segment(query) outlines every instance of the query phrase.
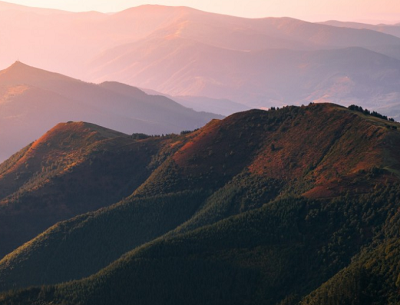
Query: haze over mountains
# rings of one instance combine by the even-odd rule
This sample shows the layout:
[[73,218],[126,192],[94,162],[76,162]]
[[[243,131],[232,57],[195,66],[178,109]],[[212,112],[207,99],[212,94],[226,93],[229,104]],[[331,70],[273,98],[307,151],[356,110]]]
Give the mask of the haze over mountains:
[[[1,200],[0,217],[6,220],[12,216],[8,228],[14,235],[21,237],[33,228],[37,231],[42,213],[49,218],[53,209],[69,214],[78,208],[89,208],[107,193],[102,186],[107,186],[111,194],[127,197],[110,206],[113,197],[103,201],[108,207],[60,222],[10,253],[0,261],[0,290],[15,289],[0,295],[0,304],[216,304],[387,304],[399,300],[396,281],[400,264],[399,248],[400,166],[400,124],[332,104],[314,104],[307,106],[242,112],[221,120],[214,120],[199,130],[182,135],[134,138],[87,123],[61,123],[0,167]],[[0,239],[3,244],[7,234]]]
[[47,130],[58,123],[70,121],[86,121],[108,127],[128,134],[137,133],[157,134],[176,133],[201,127],[213,118],[221,118],[221,116],[205,113],[200,113],[184,107],[177,103],[163,96],[150,96],[136,88],[114,82],[109,82],[98,85],[87,83],[58,74],[31,67],[20,62],[16,62],[8,68],[0,72],[0,142],[3,143],[0,153],[0,162],[4,160],[37,138]]
[[360,29],[367,29],[392,35],[400,38],[400,23],[392,25],[380,24],[375,25],[362,23],[352,22],[344,22],[340,21],[330,20],[331,21],[322,22],[322,24],[330,25],[338,27],[342,27]]
[[0,34],[3,44],[0,65],[7,66],[18,58],[28,64],[92,82],[116,81],[143,88],[151,89],[173,96],[205,97],[215,99],[226,99],[252,107],[266,107],[290,104],[299,104],[317,101],[331,101],[343,104],[355,103],[397,118],[399,114],[399,56],[400,40],[396,26],[375,26],[363,27],[339,23],[318,24],[287,18],[272,18],[248,19],[208,13],[185,7],[141,6],[113,14],[105,14],[93,12],[77,13],[35,9],[0,3],[0,8],[4,16],[1,20]]
[[270,18],[250,19],[207,13],[189,8],[146,5],[111,14],[93,12],[75,13],[26,7],[0,2],[0,63],[5,69],[0,71],[0,304],[127,305],[236,305],[400,305],[400,124],[387,116],[400,119],[400,37],[397,25],[389,26],[334,22],[312,23],[290,18]]

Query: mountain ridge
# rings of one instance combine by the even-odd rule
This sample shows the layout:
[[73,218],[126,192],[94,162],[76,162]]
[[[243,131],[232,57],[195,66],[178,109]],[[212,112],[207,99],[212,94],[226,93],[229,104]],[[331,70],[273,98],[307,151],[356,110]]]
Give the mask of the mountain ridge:
[[221,118],[222,116],[204,112],[200,113],[184,107],[168,98],[148,95],[138,89],[122,85],[118,85],[131,94],[126,94],[114,88],[108,88],[104,85],[99,85],[88,83],[59,74],[32,67],[17,61],[7,69],[0,71],[0,123],[2,127],[0,131],[0,139],[9,145],[1,150],[0,160],[4,159],[28,143],[36,139],[47,130],[56,124],[63,121],[85,121],[106,126],[124,133],[144,132],[150,134],[156,134],[177,133],[183,130],[191,130],[200,127],[213,118]]
[[[219,287],[223,304],[232,302],[232,291],[221,284],[232,282],[228,279],[235,274],[241,284],[235,295],[240,303],[250,290],[253,297],[249,303],[256,304],[261,300],[273,305],[292,292],[299,291],[304,297],[351,263],[351,258],[359,252],[364,245],[372,245],[372,229],[379,218],[389,216],[399,203],[396,199],[391,206],[385,204],[399,182],[400,160],[396,154],[400,145],[399,124],[360,112],[331,104],[313,104],[302,107],[287,107],[267,111],[253,110],[232,115],[221,121],[215,120],[195,132],[173,137],[150,138],[139,141],[167,141],[158,154],[157,160],[143,185],[131,189],[132,194],[112,206],[59,223],[0,261],[0,280],[3,290],[15,286],[24,287],[33,285],[54,284],[84,277],[88,278],[66,284],[25,291],[26,297],[45,302],[62,299],[66,302],[109,303],[119,295],[124,302],[142,298],[148,303],[161,299],[172,286],[186,287],[190,293],[183,293],[185,299],[200,305],[205,300],[196,296],[196,285],[212,290],[212,286]],[[137,290],[113,287],[123,278],[130,279],[123,283],[135,283]],[[148,295],[140,281],[147,281],[156,288]],[[369,204],[381,206],[382,214],[371,214]],[[2,296],[5,303],[15,297],[25,297],[12,292]],[[178,265],[188,267],[184,273],[171,271]],[[219,281],[207,281],[213,269]],[[336,236],[346,236],[350,232],[351,239],[339,242]],[[354,228],[354,218],[363,215],[356,223],[360,230]],[[201,278],[200,282],[191,279],[195,272]],[[328,245],[338,250],[326,253]],[[21,279],[17,276],[22,272],[30,275]],[[300,262],[311,254],[304,267]],[[281,264],[274,261],[277,256],[282,258]],[[300,277],[294,280],[290,270]],[[177,294],[173,293],[172,302],[176,302]],[[272,274],[268,270],[277,265]],[[274,274],[282,274],[279,281]],[[351,210],[358,206],[361,212]],[[304,282],[310,283],[306,288]]]
[[[71,122],[59,124],[19,153],[0,166],[0,217],[2,221],[2,232],[0,236],[2,243],[1,254],[5,254],[15,247],[27,241],[46,228],[61,220],[114,203],[130,193],[130,189],[142,183],[149,173],[147,166],[152,162],[151,157],[140,151],[138,147],[145,146],[148,153],[155,154],[161,147],[157,138],[150,138],[146,140],[137,140],[130,136],[88,123],[75,123]],[[114,158],[121,158],[120,162],[113,161]],[[21,219],[26,220],[18,226]]]
[[[257,61],[272,61],[271,57],[259,58],[256,54],[247,54],[249,58],[243,59],[241,55],[229,52],[257,52],[261,50],[284,49],[299,51],[316,51],[329,50],[334,53],[338,48],[361,47],[399,60],[400,38],[373,30],[348,28],[307,22],[290,18],[265,18],[253,19],[214,14],[183,7],[144,6],[109,15],[105,14],[97,16],[85,13],[79,14],[71,13],[58,15],[52,14],[30,18],[31,26],[22,22],[30,12],[15,12],[15,16],[4,16],[7,32],[0,33],[4,39],[4,62],[0,64],[4,66],[18,57],[23,61],[46,69],[50,69],[87,81],[117,81],[151,89],[171,95],[197,95],[220,99],[227,99],[253,107],[266,108],[273,106],[295,103],[299,105],[320,100],[348,105],[354,103],[381,112],[398,112],[397,98],[399,94],[397,90],[393,92],[374,86],[360,78],[352,83],[359,88],[353,90],[347,88],[347,96],[343,97],[342,84],[327,85],[327,79],[314,78],[314,82],[308,84],[307,101],[286,96],[286,90],[274,88],[290,87],[294,84],[286,84],[287,73],[298,75],[297,68],[307,64],[317,66],[309,56],[308,63],[300,62],[293,66],[282,65],[281,69],[264,71],[265,75],[259,75]],[[32,27],[44,35],[39,50],[32,34],[28,35]],[[371,95],[365,88],[374,89],[379,97],[366,101],[358,95],[362,91],[367,97]],[[191,50],[187,44],[176,49],[176,38],[192,39]],[[281,80],[276,87],[260,80],[273,78],[274,74]],[[387,74],[384,64],[375,68],[377,74]],[[352,74],[343,69],[336,72],[345,77],[352,78]],[[161,40],[163,52],[154,52]],[[46,61],[36,58],[33,54],[44,54]],[[63,48],[58,44],[60,38],[68,48]],[[241,60],[251,62],[246,65],[238,65]],[[21,20],[19,28],[15,26],[15,20]],[[141,48],[132,48],[132,44],[141,44]],[[210,68],[209,58],[216,59]],[[190,62],[181,61],[184,57],[191,58]],[[12,37],[19,37],[17,42],[10,41]],[[364,73],[362,66],[355,68]],[[307,71],[303,69],[303,73],[311,78]],[[284,55],[278,61],[285,61]],[[324,95],[328,91],[329,99]],[[101,38],[95,33],[102,33]],[[63,62],[57,57],[62,56]],[[326,72],[321,68],[321,74]]]

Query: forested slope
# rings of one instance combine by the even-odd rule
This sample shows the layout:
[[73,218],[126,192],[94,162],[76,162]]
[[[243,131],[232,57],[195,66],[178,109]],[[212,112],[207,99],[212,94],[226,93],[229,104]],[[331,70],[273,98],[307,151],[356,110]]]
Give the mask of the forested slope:
[[384,304],[398,301],[396,284],[399,261],[396,250],[398,210],[400,206],[399,158],[400,138],[398,124],[357,109],[351,110],[332,104],[312,104],[306,107],[288,107],[266,111],[256,110],[235,114],[221,121],[215,120],[197,131],[157,139],[149,138],[145,141],[160,141],[160,149],[153,155],[148,178],[137,188],[132,188],[132,194],[115,205],[59,223],[4,258],[0,263],[0,281],[3,290],[46,284],[58,285],[5,292],[0,299],[3,304],[133,304],[299,304]]

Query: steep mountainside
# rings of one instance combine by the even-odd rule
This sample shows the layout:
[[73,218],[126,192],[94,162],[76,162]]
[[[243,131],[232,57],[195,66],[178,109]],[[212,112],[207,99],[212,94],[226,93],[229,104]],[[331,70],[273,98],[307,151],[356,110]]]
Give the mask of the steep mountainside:
[[130,136],[87,123],[62,123],[0,165],[0,241],[1,245],[0,256],[3,256],[57,222],[119,201],[147,179],[151,172],[147,167],[162,146],[158,138],[152,138],[145,140],[136,140]]
[[[313,104],[306,107],[287,107],[266,111],[254,110],[233,115],[221,121],[215,120],[197,131],[178,136],[140,140],[143,149],[152,141],[160,147],[146,156],[153,155],[148,178],[138,187],[130,187],[132,194],[115,205],[59,223],[0,260],[0,284],[3,290],[78,280],[68,283],[5,293],[0,297],[3,304],[37,303],[88,304],[270,304],[320,303],[321,298],[344,301],[335,304],[345,304],[349,296],[357,304],[365,304],[363,294],[370,284],[377,288],[368,292],[373,300],[397,300],[396,290],[390,281],[395,277],[395,270],[387,272],[379,268],[384,249],[394,254],[396,247],[388,248],[398,236],[396,228],[400,194],[399,124],[359,111],[354,111],[332,104]],[[385,258],[384,266],[398,266],[399,259],[392,255]],[[350,273],[356,284],[345,291],[337,288],[347,282]],[[360,278],[359,270],[370,275]]]
[[65,121],[86,121],[108,127],[125,133],[142,132],[150,134],[159,134],[175,132],[179,133],[183,130],[192,130],[204,125],[213,118],[221,118],[221,116],[207,113],[199,113],[184,107],[166,97],[150,96],[135,88],[119,84],[126,90],[119,92],[111,87],[87,83],[58,74],[31,67],[17,61],[7,69],[0,71],[0,142],[5,143],[0,152],[0,161],[4,160],[30,142],[34,140],[57,123]]

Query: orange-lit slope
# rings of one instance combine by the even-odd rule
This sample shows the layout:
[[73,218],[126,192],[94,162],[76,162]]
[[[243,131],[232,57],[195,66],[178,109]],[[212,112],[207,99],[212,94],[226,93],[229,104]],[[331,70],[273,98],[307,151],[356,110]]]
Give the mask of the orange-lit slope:
[[[334,104],[315,104],[305,107],[287,107],[277,110],[262,111],[256,110],[235,114],[221,121],[214,120],[200,130],[189,135],[186,144],[175,153],[169,166],[156,172],[137,192],[149,193],[153,186],[157,188],[166,173],[175,175],[175,184],[169,186],[168,191],[182,190],[189,186],[194,188],[221,187],[236,175],[245,172],[268,179],[275,179],[299,195],[305,194],[310,197],[332,197],[342,195],[348,191],[363,192],[367,191],[383,173],[386,179],[395,179],[399,169],[400,160],[396,154],[399,144],[398,124],[355,112]],[[356,180],[369,172],[371,180],[365,181]]]

